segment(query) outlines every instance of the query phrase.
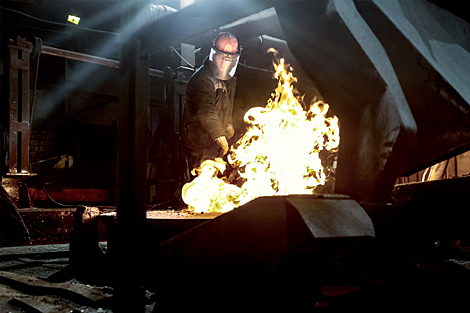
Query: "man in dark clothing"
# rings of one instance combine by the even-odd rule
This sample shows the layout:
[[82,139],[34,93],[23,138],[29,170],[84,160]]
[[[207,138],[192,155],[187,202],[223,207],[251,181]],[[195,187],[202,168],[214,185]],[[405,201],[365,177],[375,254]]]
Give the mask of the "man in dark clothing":
[[236,37],[230,33],[224,32],[219,34],[213,42],[210,54],[205,60],[203,65],[193,74],[188,83],[186,91],[186,99],[181,126],[182,143],[184,151],[188,158],[189,171],[196,168],[205,160],[221,157],[227,153],[229,149],[228,141],[234,134],[232,123],[232,114],[236,84],[236,77],[234,77],[240,54]]

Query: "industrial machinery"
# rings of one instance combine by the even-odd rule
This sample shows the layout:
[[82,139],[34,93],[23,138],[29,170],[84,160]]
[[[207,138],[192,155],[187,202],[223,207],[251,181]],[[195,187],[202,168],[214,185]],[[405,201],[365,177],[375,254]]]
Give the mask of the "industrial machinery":
[[[184,9],[168,12],[156,19],[136,18],[145,2],[119,3],[119,24],[109,22],[107,31],[59,25],[28,16],[12,8],[2,7],[2,28],[6,24],[10,60],[3,63],[10,65],[9,91],[27,90],[9,97],[9,119],[2,114],[2,130],[9,150],[4,150],[2,158],[10,175],[32,174],[28,167],[30,152],[28,123],[35,123],[30,117],[43,112],[37,108],[55,102],[63,106],[64,112],[49,114],[43,121],[57,114],[67,127],[94,120],[112,139],[100,160],[102,167],[94,173],[109,174],[102,184],[82,184],[83,188],[106,190],[106,208],[116,206],[115,212],[102,211],[101,222],[107,225],[110,254],[122,278],[116,285],[116,299],[126,296],[130,303],[139,302],[142,285],[154,287],[164,296],[161,304],[172,306],[180,294],[174,290],[187,290],[192,302],[213,292],[219,297],[215,304],[222,305],[228,301],[246,304],[256,298],[258,306],[268,302],[274,307],[277,299],[304,305],[319,301],[337,269],[367,270],[395,266],[402,270],[416,247],[429,246],[440,240],[464,240],[468,238],[469,202],[466,192],[469,181],[465,174],[455,179],[397,184],[397,178],[413,174],[468,151],[470,147],[470,23],[456,3],[433,1],[366,1],[330,0],[319,1],[199,1]],[[211,39],[220,31],[235,32],[244,49],[240,62],[237,94],[239,129],[243,130],[242,113],[264,101],[275,87],[266,48],[274,47],[297,70],[299,87],[306,96],[323,98],[339,118],[341,135],[333,194],[293,195],[258,198],[228,213],[176,219],[172,217],[180,204],[174,196],[182,187],[183,175],[179,128],[186,82],[208,51]],[[60,87],[62,101],[45,97],[28,103],[28,75],[21,83],[14,79],[17,70],[28,73],[27,65],[39,64],[39,55],[65,59],[61,75],[66,83]],[[81,152],[73,164],[86,165],[87,147],[78,140],[72,153]],[[168,217],[148,218],[149,208],[162,210]],[[87,103],[77,100],[76,90],[88,91]],[[111,77],[94,90],[92,84],[103,77]],[[94,69],[86,72],[74,62],[83,62]],[[73,35],[73,39],[58,39],[57,33]],[[14,19],[24,19],[26,26],[17,26]],[[2,77],[2,110],[3,106],[5,77]],[[32,185],[38,178],[32,177],[27,179]],[[98,113],[104,115],[103,120],[95,119]],[[20,50],[24,61],[14,54]],[[105,90],[106,99],[96,90]],[[6,43],[2,29],[2,49]],[[71,49],[75,44],[81,51]]]

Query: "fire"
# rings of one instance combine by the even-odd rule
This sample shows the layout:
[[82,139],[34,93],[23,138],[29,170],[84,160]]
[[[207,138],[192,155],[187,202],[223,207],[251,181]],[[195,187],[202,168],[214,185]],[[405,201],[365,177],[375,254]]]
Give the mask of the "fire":
[[236,207],[235,200],[239,197],[241,190],[237,186],[230,184],[223,178],[218,178],[217,174],[224,171],[226,167],[226,163],[220,157],[215,160],[206,160],[197,168],[192,170],[192,174],[197,177],[192,181],[184,185],[182,189],[182,196],[184,201],[188,206],[190,210],[198,213],[207,212],[218,212],[225,213]]
[[248,126],[247,131],[229,151],[228,160],[238,176],[238,184],[231,184],[228,177],[219,177],[225,170],[227,164],[221,159],[204,161],[199,168],[193,170],[193,174],[198,176],[183,187],[182,197],[189,210],[196,212],[227,212],[260,196],[269,196],[295,194],[313,194],[316,187],[325,184],[328,177],[319,154],[323,149],[335,153],[339,144],[339,128],[337,116],[327,117],[329,106],[321,101],[313,103],[308,111],[304,110],[300,100],[295,95],[293,85],[297,80],[286,68],[283,58],[275,66],[276,70],[275,77],[278,81],[278,86],[265,107],[254,107],[246,112],[244,119]]

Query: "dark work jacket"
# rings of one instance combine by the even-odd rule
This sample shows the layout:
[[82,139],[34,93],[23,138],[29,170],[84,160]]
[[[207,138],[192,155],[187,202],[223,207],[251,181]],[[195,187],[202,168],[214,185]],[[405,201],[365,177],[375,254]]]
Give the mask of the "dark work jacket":
[[186,89],[186,96],[181,127],[181,134],[183,146],[190,149],[201,150],[217,147],[214,139],[221,136],[227,136],[226,131],[227,125],[232,123],[232,114],[234,98],[236,86],[236,76],[226,81],[219,80],[210,72],[207,57],[203,65],[191,76]]

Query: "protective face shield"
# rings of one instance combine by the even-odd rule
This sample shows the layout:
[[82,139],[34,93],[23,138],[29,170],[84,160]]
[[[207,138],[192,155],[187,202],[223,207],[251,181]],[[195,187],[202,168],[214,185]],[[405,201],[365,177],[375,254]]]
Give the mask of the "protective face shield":
[[219,50],[212,46],[209,56],[209,68],[213,75],[219,79],[223,80],[227,80],[233,77],[235,74],[239,59],[240,55],[240,50],[234,53],[230,53],[224,52]]

